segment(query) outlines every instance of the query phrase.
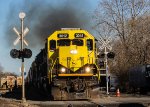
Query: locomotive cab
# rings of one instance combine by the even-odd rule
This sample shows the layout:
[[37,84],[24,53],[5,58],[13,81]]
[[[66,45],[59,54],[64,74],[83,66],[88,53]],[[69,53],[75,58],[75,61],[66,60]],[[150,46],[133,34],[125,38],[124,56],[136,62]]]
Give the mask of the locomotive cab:
[[48,56],[50,60],[50,61],[48,62],[53,63],[53,67],[57,69],[55,71],[51,71],[55,74],[57,74],[60,76],[68,76],[68,75],[73,76],[72,74],[80,74],[80,77],[82,74],[86,75],[90,74],[92,77],[94,74],[98,74],[97,71],[96,63],[95,48],[95,41],[94,37],[84,30],[65,30],[61,31],[57,31],[51,35],[48,39],[48,48],[49,46]]

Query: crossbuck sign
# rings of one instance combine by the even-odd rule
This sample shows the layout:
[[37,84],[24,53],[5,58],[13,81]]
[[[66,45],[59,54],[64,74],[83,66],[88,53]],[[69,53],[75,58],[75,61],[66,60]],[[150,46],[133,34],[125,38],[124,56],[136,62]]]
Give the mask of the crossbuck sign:
[[109,43],[111,42],[112,38],[110,37],[106,38],[108,39],[99,38],[99,41],[98,42],[103,45],[98,48],[101,49],[101,50],[105,48],[109,48],[107,49],[112,50],[112,45],[111,47]]
[[[21,35],[20,34],[15,27],[13,29],[15,33],[16,33],[18,37],[17,38],[14,42],[14,45],[16,45],[20,42],[18,41],[21,40]],[[24,30],[23,35],[23,37],[27,36],[26,35],[29,31],[30,30],[26,27]],[[27,47],[28,45],[28,44],[26,40],[24,38],[23,40],[24,43]]]

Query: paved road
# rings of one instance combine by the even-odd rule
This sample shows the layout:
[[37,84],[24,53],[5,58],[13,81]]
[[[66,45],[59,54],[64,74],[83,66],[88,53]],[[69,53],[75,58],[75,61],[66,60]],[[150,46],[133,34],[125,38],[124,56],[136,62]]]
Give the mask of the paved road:
[[[32,104],[39,105],[41,107],[68,107],[69,104],[73,105],[73,107],[97,107],[99,104],[99,107],[103,106],[108,107],[144,107],[144,106],[148,107],[148,106],[150,107],[150,96],[131,95],[127,94],[121,94],[121,97],[117,97],[116,98],[115,93],[111,93],[110,96],[106,96],[105,93],[100,92],[96,97],[98,98],[94,99],[91,99],[91,101],[49,101],[49,98],[48,98],[37,90],[33,89],[29,88],[31,89],[26,89],[26,93],[27,103]],[[1,97],[5,97],[5,98],[10,100],[11,99],[18,99],[15,101],[20,101],[21,97],[21,89],[18,89],[12,92],[7,93]],[[35,90],[33,91],[28,91],[30,90]]]
[[91,102],[85,101],[48,101],[42,102],[32,101],[28,101],[28,103],[33,105],[34,104],[39,105],[41,107],[97,107],[98,105],[99,104],[95,104]]
[[142,97],[144,96],[140,97],[141,96],[137,97],[137,96],[135,97],[104,97],[96,99],[92,99],[91,101],[44,101],[46,102],[42,101],[43,102],[35,101],[28,101],[29,104],[34,104],[46,107],[50,106],[53,107],[70,107],[67,105],[72,105],[72,107],[150,107],[150,97]]
[[108,106],[117,107],[119,106],[120,107],[131,107],[129,106],[134,107],[143,107],[141,106],[145,107],[144,106],[148,107],[148,106],[150,107],[150,97],[148,96],[133,96],[119,97],[108,97],[110,96],[96,99],[91,100],[94,101],[92,102],[103,105],[107,107],[107,106],[110,107]]
[[[27,100],[27,104],[30,105],[38,105],[35,107],[150,107],[150,97],[148,96],[138,96],[130,97],[132,96],[122,97],[116,97],[112,96],[114,97],[102,97],[95,99],[93,99],[89,101],[88,100],[86,101],[35,101]],[[12,101],[17,102],[21,102],[21,100],[16,100],[5,98],[0,98],[2,100],[6,100],[4,101],[8,100],[8,102]]]

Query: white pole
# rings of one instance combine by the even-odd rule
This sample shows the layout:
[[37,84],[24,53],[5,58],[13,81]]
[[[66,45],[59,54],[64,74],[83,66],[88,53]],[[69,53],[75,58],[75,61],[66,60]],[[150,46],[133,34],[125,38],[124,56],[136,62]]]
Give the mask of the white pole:
[[108,84],[109,80],[108,79],[108,70],[107,57],[107,52],[108,54],[107,49],[105,46],[104,50],[105,48],[105,61],[106,69],[105,67],[106,71],[106,94],[109,95],[109,90],[108,87],[109,89]]
[[[25,89],[24,76],[24,57],[22,55],[22,63],[21,67],[22,79],[22,102],[25,103],[26,102],[25,93]],[[22,52],[24,48],[23,44],[24,38],[24,32],[23,34],[24,30],[23,32],[24,27],[23,29],[23,23],[24,17],[20,18],[21,20],[21,50]]]

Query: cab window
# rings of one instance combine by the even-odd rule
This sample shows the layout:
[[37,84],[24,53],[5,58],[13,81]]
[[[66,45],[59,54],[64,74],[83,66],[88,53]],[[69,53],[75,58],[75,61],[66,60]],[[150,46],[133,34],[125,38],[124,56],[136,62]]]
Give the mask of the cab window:
[[72,41],[72,45],[83,46],[83,40],[79,39],[73,39]]
[[56,41],[54,40],[50,40],[50,50],[55,50],[56,48]]
[[88,50],[93,50],[93,40],[91,39],[87,39],[87,44]]
[[62,40],[58,40],[57,43],[58,46],[70,46],[71,41],[69,40],[71,39],[60,39]]

